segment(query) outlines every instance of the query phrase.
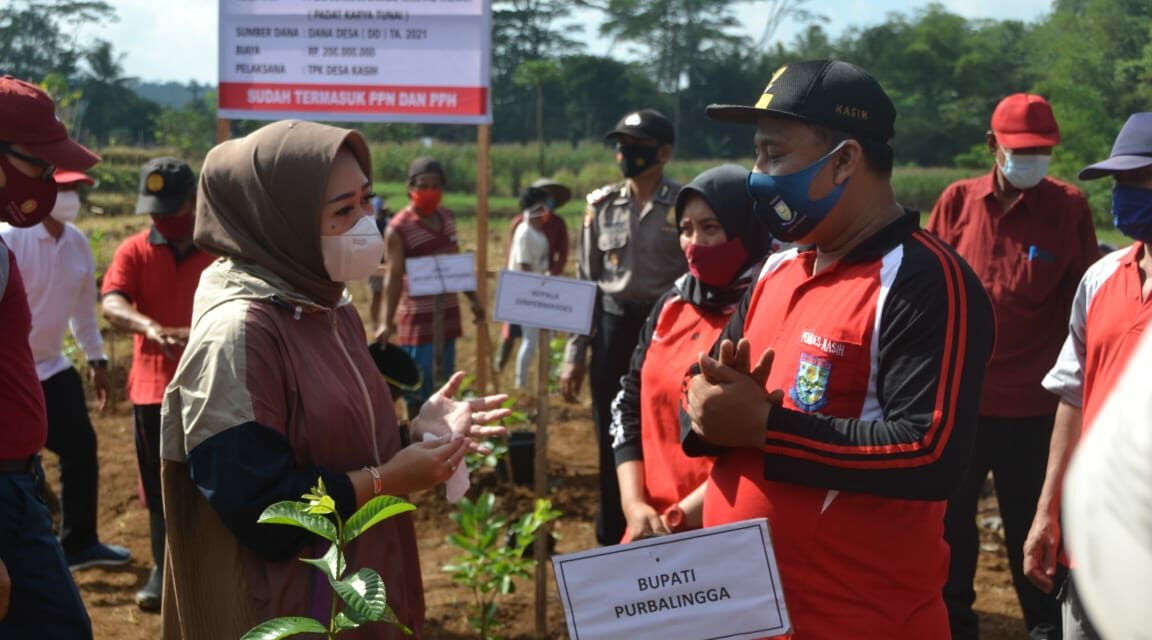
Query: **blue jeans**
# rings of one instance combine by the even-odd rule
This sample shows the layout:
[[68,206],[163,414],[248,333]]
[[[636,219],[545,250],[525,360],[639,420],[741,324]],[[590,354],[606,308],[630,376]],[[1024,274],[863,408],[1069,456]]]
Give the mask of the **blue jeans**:
[[434,343],[428,343],[411,346],[401,345],[402,349],[414,360],[422,373],[421,387],[404,395],[410,418],[414,418],[419,412],[420,408],[427,399],[444,384],[455,370],[455,339],[444,340],[441,357],[440,380],[433,380]]
[[32,472],[21,473],[0,473],[0,559],[4,562],[12,583],[8,614],[0,623],[0,638],[26,638],[72,640],[92,639],[91,622],[69,570],[61,547],[53,532],[49,511],[39,497],[39,489],[43,481],[43,472],[37,459]]

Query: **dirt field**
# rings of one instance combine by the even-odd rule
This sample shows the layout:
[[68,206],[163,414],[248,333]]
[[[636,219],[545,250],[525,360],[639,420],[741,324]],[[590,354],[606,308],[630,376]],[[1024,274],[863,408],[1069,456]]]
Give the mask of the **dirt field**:
[[[146,578],[150,564],[147,515],[137,498],[137,484],[130,407],[122,402],[114,412],[94,418],[99,437],[101,470],[100,531],[104,541],[129,546],[135,558],[126,568],[81,570],[74,574],[92,618],[97,639],[141,640],[159,638],[158,616],[140,611],[134,603],[134,593]],[[595,543],[592,528],[595,493],[595,456],[589,410],[557,402],[553,406],[549,453],[554,503],[565,515],[556,528],[562,537],[557,546],[558,554],[589,548]],[[442,494],[427,492],[411,496],[419,506],[417,526],[429,617],[425,638],[451,640],[475,637],[465,621],[469,592],[451,582],[449,575],[439,569],[455,553],[443,540],[450,523]],[[981,555],[977,606],[982,615],[982,637],[990,640],[1006,640],[1024,635],[1003,551],[993,530],[985,535],[985,550]],[[509,624],[507,637],[530,638],[534,631],[534,585],[520,582],[518,591],[500,608]],[[497,491],[498,503],[508,509],[515,503],[529,509],[532,495],[528,489],[499,482],[489,470],[476,477],[471,495],[486,487]],[[562,610],[551,577],[548,585],[549,638],[567,638]],[[51,478],[55,472],[50,453],[44,459]],[[990,500],[984,511],[995,510]]]

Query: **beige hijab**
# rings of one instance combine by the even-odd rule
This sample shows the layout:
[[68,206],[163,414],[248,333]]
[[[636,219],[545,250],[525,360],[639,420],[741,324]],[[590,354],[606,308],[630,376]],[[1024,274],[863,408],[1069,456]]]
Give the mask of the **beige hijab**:
[[344,284],[331,281],[324,266],[319,239],[319,217],[323,207],[327,180],[338,151],[347,147],[355,156],[366,176],[371,176],[371,159],[364,137],[357,131],[302,121],[279,121],[263,127],[245,137],[227,141],[213,148],[206,157],[200,177],[194,239],[196,246],[212,253],[255,264],[274,273],[310,299],[326,307],[335,307],[342,298]]

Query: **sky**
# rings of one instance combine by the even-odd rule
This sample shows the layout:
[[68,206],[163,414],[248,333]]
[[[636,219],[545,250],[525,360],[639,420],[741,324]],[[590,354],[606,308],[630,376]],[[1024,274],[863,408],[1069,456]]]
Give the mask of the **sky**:
[[[145,81],[171,81],[215,84],[217,77],[217,0],[107,0],[117,11],[120,21],[95,28],[90,25],[80,38],[98,37],[112,41],[114,50],[124,55],[122,61],[126,75]],[[910,14],[928,5],[930,0],[809,0],[806,7],[829,18],[824,30],[835,36],[848,27],[862,27],[882,23],[890,12]],[[1039,19],[1049,12],[1052,0],[941,0],[947,10],[969,18],[1015,19],[1030,22]],[[737,15],[746,26],[748,35],[759,37],[767,15],[762,3],[750,1],[738,6]],[[587,53],[624,55],[622,51],[613,51],[610,41],[594,38],[588,43]],[[802,26],[786,22],[777,33],[777,39],[789,43]],[[586,33],[594,37],[598,16],[593,12],[587,16]]]

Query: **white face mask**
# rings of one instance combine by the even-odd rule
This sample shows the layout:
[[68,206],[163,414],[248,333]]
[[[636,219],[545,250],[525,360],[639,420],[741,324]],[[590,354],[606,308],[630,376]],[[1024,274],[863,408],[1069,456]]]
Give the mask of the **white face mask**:
[[1005,179],[1017,189],[1028,189],[1034,187],[1045,177],[1052,155],[1023,155],[1015,154],[1010,150],[1001,148],[1005,160],[999,167]]
[[355,225],[342,235],[334,236],[321,236],[321,248],[324,264],[330,278],[335,282],[344,282],[365,279],[375,272],[384,254],[385,244],[372,216],[362,216]]
[[52,218],[61,223],[66,223],[74,221],[78,216],[81,205],[78,193],[75,191],[59,191],[56,200],[54,207],[50,213]]

